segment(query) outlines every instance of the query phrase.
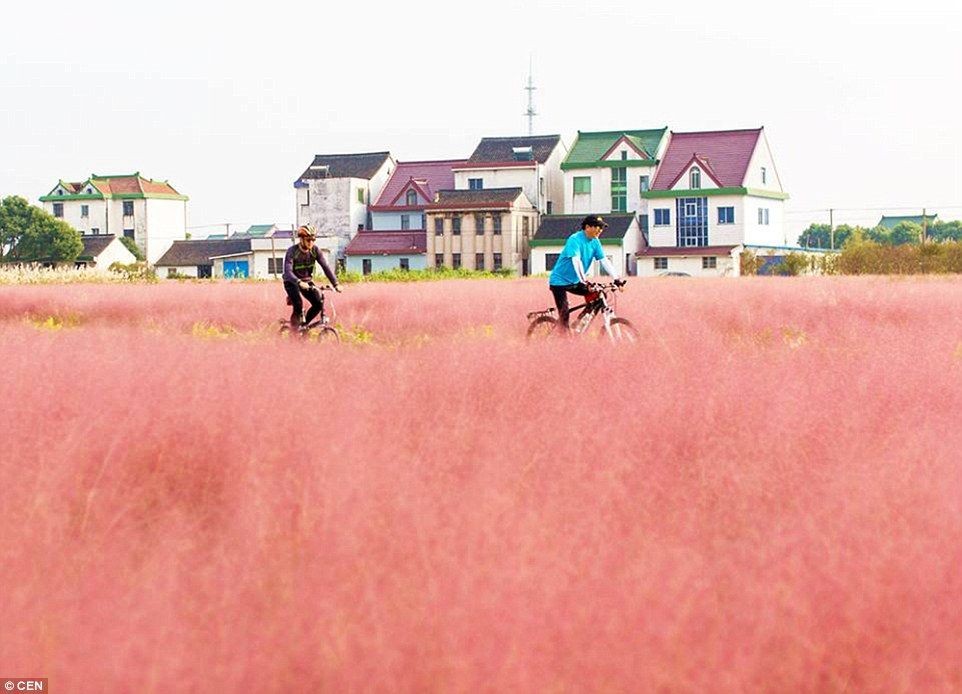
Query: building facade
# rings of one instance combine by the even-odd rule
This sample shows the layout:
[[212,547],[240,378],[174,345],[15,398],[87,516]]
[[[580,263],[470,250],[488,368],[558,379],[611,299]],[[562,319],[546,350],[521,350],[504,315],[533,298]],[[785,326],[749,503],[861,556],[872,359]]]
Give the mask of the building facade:
[[143,178],[138,171],[131,175],[108,176],[93,175],[81,182],[60,181],[48,194],[40,197],[45,210],[67,222],[85,236],[113,235],[132,238],[149,263],[154,264],[176,240],[186,239],[188,197],[181,194],[166,181],[161,182]]
[[537,228],[538,212],[520,187],[494,189],[444,190],[438,192],[436,201],[426,208],[426,264],[427,268],[442,267],[492,271],[509,269],[519,274],[528,274],[529,243]]
[[346,250],[348,271],[357,272],[365,276],[377,272],[396,270],[426,270],[426,233],[422,230],[397,232],[385,231],[361,232],[351,241]]

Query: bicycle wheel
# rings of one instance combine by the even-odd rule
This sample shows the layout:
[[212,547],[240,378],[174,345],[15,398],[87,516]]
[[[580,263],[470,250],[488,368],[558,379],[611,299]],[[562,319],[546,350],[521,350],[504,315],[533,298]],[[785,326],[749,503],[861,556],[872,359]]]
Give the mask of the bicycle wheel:
[[339,334],[334,327],[327,325],[322,325],[311,329],[305,332],[304,337],[312,342],[327,343],[339,343],[340,339]]
[[607,332],[612,342],[616,342],[637,343],[640,339],[640,332],[626,319],[617,317],[610,320],[610,332],[602,329],[603,333]]
[[527,340],[542,340],[554,334],[558,325],[558,321],[553,317],[544,315],[538,317],[530,323],[526,334]]

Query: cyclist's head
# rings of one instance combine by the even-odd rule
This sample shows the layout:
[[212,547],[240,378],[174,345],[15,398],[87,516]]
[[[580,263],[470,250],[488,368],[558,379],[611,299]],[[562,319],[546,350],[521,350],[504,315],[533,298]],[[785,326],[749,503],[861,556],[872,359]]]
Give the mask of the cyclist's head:
[[298,228],[296,233],[299,241],[312,241],[316,240],[317,234],[316,229],[311,225],[303,225]]
[[601,233],[604,228],[608,226],[601,216],[597,215],[587,215],[582,221],[581,228],[590,238],[597,238]]

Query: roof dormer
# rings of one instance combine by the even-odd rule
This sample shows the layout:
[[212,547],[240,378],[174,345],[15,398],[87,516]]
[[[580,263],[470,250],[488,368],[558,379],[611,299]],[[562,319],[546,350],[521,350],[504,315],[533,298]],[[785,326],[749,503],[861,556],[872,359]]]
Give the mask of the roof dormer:
[[534,157],[533,154],[533,146],[517,146],[512,148],[513,158],[516,161],[532,161]]
[[650,160],[651,156],[646,151],[638,138],[631,137],[626,134],[621,136],[601,157],[601,161],[607,161],[611,162],[624,161]]
[[712,168],[710,159],[706,156],[700,156],[696,152],[669,187],[672,190],[689,190],[716,189],[724,187],[720,183],[717,176]]

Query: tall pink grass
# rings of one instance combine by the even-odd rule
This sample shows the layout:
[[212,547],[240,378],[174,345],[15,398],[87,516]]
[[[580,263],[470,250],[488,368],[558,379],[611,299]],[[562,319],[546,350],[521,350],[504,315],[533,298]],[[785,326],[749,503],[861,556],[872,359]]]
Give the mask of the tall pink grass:
[[[70,286],[0,289],[3,517],[0,523],[0,676],[45,676],[58,691],[637,690],[959,690],[962,684],[962,433],[956,423],[962,404],[962,282],[844,279],[632,282],[618,309],[643,330],[640,344],[621,350],[586,340],[525,345],[524,313],[551,302],[542,280],[353,286],[336,299],[339,322],[371,332],[370,342],[330,348],[277,339],[270,324],[285,313],[277,286],[263,285]],[[220,331],[197,332],[197,323],[215,323]]]

